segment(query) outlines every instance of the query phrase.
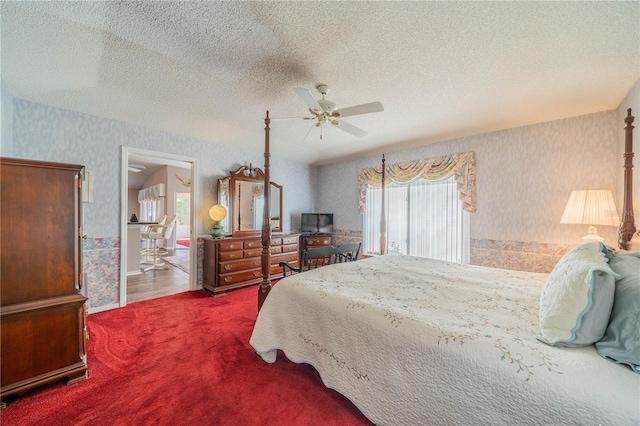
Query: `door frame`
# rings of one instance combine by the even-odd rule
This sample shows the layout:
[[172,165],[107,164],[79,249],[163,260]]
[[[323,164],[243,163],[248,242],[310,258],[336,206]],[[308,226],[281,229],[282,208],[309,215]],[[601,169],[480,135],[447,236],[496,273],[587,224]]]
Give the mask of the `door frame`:
[[195,218],[196,206],[199,205],[199,196],[197,174],[198,159],[196,158],[162,152],[130,147],[122,145],[121,166],[121,203],[120,226],[121,243],[120,264],[120,291],[119,306],[124,307],[127,303],[127,246],[126,242],[127,234],[128,210],[128,168],[129,158],[131,155],[151,157],[158,159],[191,163],[191,167],[190,178],[191,182],[190,219],[191,226],[190,233],[190,245],[193,249],[190,250],[189,268],[189,291],[197,290],[198,283],[197,276],[197,250],[193,250],[197,247],[197,236]]

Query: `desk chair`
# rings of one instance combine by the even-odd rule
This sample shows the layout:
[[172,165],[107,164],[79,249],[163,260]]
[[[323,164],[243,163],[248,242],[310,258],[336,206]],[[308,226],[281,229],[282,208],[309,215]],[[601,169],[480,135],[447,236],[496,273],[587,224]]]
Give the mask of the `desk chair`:
[[148,234],[152,243],[153,259],[152,265],[144,269],[144,272],[155,269],[168,269],[168,266],[163,262],[158,262],[158,256],[167,253],[166,250],[158,247],[159,241],[164,239],[166,240],[170,239],[175,227],[176,217],[175,215],[169,222],[164,225],[150,225],[151,230]]

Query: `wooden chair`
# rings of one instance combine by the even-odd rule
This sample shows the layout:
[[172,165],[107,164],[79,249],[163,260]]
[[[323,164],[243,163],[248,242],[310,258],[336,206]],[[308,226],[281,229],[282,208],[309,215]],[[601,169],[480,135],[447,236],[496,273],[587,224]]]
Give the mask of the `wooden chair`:
[[337,258],[336,263],[341,263],[346,262],[357,261],[358,259],[361,248],[361,243],[352,243],[348,244],[343,244],[336,248],[337,254]]
[[300,266],[296,267],[286,262],[280,262],[279,266],[283,267],[283,278],[286,274],[288,268],[290,272],[290,276],[294,272],[299,273],[304,271],[338,263],[357,261],[361,247],[361,243],[354,243],[352,244],[344,244],[337,247],[325,247],[313,248],[303,251],[300,260]]
[[299,267],[295,267],[287,262],[280,262],[279,264],[283,269],[283,277],[287,275],[287,268],[290,272],[290,276],[294,272],[298,273],[309,270],[336,263],[337,255],[337,249],[333,247],[328,246],[326,247],[312,248],[303,251],[300,258]]

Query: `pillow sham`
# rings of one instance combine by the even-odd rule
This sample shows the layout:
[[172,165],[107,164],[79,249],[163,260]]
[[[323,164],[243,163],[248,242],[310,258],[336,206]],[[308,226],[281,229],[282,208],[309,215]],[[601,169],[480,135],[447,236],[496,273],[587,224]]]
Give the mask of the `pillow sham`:
[[609,266],[605,254],[607,249],[601,241],[576,246],[563,256],[553,269],[547,280],[541,294],[539,316],[541,335],[536,337],[542,342],[556,346],[574,347],[590,345],[601,339],[605,333],[609,320],[614,300],[615,282],[619,277]]
[[596,348],[602,356],[615,362],[629,365],[636,373],[640,374],[640,252],[629,253],[617,254],[610,259],[610,265],[613,271],[619,274],[621,278],[616,282],[614,302],[610,320],[604,337],[596,344]]

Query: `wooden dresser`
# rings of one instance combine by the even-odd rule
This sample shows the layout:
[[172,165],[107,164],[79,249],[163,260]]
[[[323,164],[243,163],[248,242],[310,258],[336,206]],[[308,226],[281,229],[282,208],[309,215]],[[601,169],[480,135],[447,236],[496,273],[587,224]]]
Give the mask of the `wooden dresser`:
[[0,160],[1,178],[0,186],[2,202],[0,218],[1,224],[0,280],[1,304],[0,314],[1,358],[1,384],[0,397],[23,393],[34,387],[64,379],[71,383],[87,378],[86,355],[85,298],[80,292],[82,284],[82,239],[81,212],[82,166],[5,158]]
[[[261,260],[262,246],[260,236],[249,236],[218,239],[205,239],[204,242],[203,287],[216,294],[229,290],[262,282]],[[270,275],[272,279],[282,278],[282,268],[278,266],[279,262],[285,261],[297,265],[299,258],[299,234],[274,234],[271,239],[270,247],[271,253],[271,262]]]

